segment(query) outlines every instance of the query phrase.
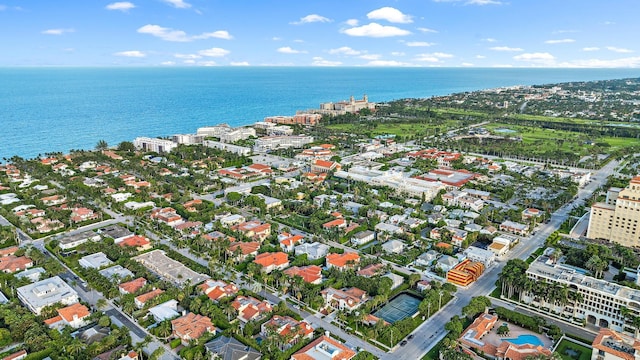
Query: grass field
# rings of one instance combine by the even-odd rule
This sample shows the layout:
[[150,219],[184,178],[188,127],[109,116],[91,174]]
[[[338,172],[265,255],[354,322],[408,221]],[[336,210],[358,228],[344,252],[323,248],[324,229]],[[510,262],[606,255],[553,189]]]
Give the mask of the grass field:
[[391,121],[379,122],[374,122],[366,124],[336,124],[328,125],[327,128],[340,132],[359,133],[370,133],[373,135],[381,135],[390,134],[398,136],[415,136],[413,135],[424,136],[433,135],[436,131],[443,132],[448,129],[455,128],[461,126],[458,121],[446,121],[440,124],[432,124],[421,122],[417,119],[415,123],[409,123],[402,121],[395,122]]
[[559,353],[562,358],[566,360],[590,360],[591,358],[592,350],[584,346],[577,344],[566,339],[563,339],[557,348],[555,352]]

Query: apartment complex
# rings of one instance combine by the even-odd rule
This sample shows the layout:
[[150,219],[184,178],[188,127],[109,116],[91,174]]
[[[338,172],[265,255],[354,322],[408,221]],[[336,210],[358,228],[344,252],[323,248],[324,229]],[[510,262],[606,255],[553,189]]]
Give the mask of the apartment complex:
[[626,307],[632,316],[640,316],[640,291],[603,280],[594,278],[586,275],[584,270],[561,264],[554,264],[547,256],[541,256],[531,264],[526,273],[528,277],[537,283],[544,282],[548,284],[558,284],[562,286],[567,286],[570,292],[582,294],[582,301],[575,301],[571,300],[564,305],[548,303],[540,304],[544,300],[539,299],[532,293],[525,293],[521,300],[525,303],[536,306],[549,307],[551,311],[569,318],[573,318],[578,321],[585,320],[590,324],[617,331],[633,333],[633,327],[629,324],[625,324],[626,320],[621,309]]
[[138,137],[133,142],[136,149],[141,150],[148,152],[154,152],[162,154],[171,152],[175,148],[179,145],[170,140],[161,139],[157,138]]
[[266,152],[272,150],[290,148],[301,148],[308,144],[313,142],[314,138],[311,136],[299,135],[294,136],[269,136],[256,139],[253,150],[256,152]]
[[352,95],[348,101],[341,101],[337,102],[321,103],[319,110],[313,110],[313,111],[321,114],[336,115],[343,115],[347,113],[356,113],[363,109],[367,109],[374,112],[376,104],[368,102],[368,96],[365,94],[361,100],[356,100]]
[[280,124],[289,125],[295,125],[293,124],[302,125],[316,125],[321,119],[323,115],[317,114],[303,113],[299,113],[293,116],[272,116],[264,118],[264,122]]
[[640,176],[636,176],[631,180],[629,185],[623,189],[615,188],[609,189],[606,202],[600,202],[592,205],[591,210],[589,224],[587,233],[587,237],[595,239],[603,239],[618,243],[624,246],[640,246],[640,228],[638,227],[640,219]]

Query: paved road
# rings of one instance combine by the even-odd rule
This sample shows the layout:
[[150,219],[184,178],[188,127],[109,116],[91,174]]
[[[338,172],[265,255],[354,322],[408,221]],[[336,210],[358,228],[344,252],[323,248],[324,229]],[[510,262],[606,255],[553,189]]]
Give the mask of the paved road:
[[[444,335],[444,326],[452,316],[462,314],[462,308],[469,302],[472,297],[486,295],[495,289],[495,282],[507,261],[503,261],[493,265],[473,284],[467,288],[460,288],[456,294],[458,301],[449,304],[440,312],[433,316],[414,332],[414,339],[409,341],[407,345],[400,347],[382,357],[382,359],[405,360],[412,360],[423,357]],[[582,203],[592,195],[594,191],[606,183],[606,177],[613,172],[618,165],[618,161],[612,161],[595,173],[594,180],[585,187],[579,190],[576,199],[560,208],[553,214],[549,223],[540,225],[536,234],[525,239],[507,255],[507,259],[526,259],[536,248],[540,247],[552,232],[556,231],[569,215],[575,204]],[[567,331],[578,327],[567,327]]]

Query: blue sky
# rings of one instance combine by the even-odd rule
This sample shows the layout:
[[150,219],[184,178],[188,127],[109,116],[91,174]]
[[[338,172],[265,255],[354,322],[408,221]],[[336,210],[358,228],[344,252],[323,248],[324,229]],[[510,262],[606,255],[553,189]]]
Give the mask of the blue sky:
[[119,1],[84,0],[0,0],[0,66],[346,66],[541,67],[640,67],[640,22],[636,20],[640,3],[636,0],[329,0],[141,0]]

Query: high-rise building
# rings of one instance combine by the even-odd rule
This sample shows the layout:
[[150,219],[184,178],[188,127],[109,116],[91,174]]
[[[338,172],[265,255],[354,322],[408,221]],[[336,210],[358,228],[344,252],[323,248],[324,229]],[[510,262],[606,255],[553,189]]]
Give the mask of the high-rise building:
[[640,176],[636,176],[631,180],[629,185],[623,189],[613,188],[608,191],[606,202],[600,202],[592,205],[591,210],[589,224],[587,233],[587,237],[595,239],[603,239],[618,243],[624,246],[640,246],[640,230],[638,222],[640,221]]

